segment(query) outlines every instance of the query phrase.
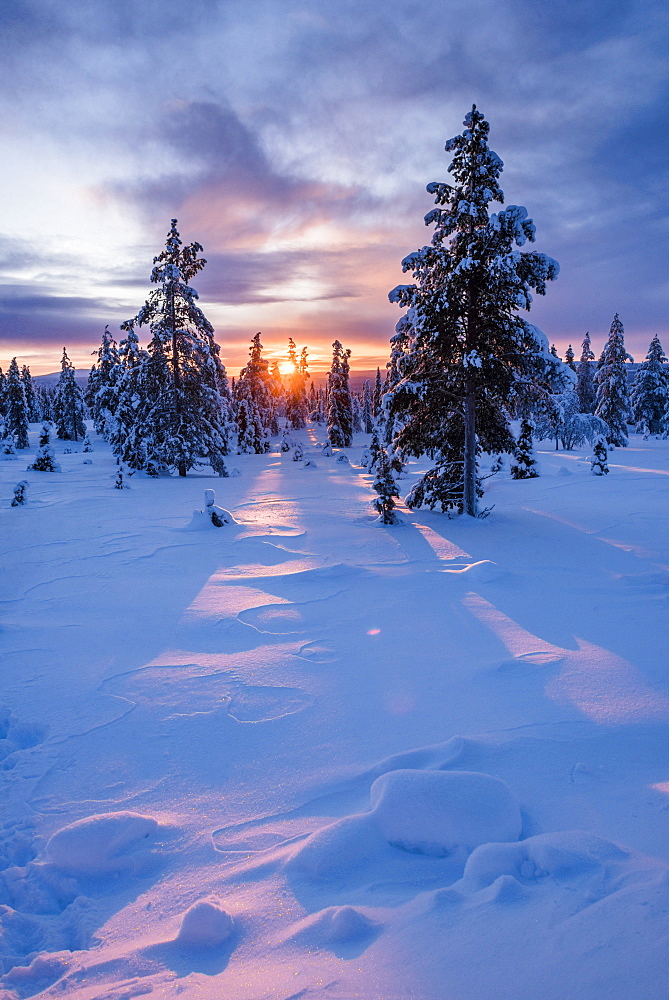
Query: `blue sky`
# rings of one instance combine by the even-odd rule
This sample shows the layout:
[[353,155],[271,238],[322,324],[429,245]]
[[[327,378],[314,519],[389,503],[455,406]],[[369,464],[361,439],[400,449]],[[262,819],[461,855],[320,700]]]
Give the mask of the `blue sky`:
[[577,350],[587,329],[599,351],[616,310],[621,315],[632,354],[642,357],[654,332],[669,346],[666,334],[669,7],[659,0],[548,0],[355,0],[192,1],[187,5],[169,0],[4,0],[0,14],[0,87],[4,137],[0,169],[4,206],[0,224],[0,366],[15,354],[36,373],[56,370],[64,343],[78,367],[86,367],[106,323],[112,328],[137,312],[148,292],[152,257],[161,250],[171,217],[178,217],[182,238],[203,243],[208,264],[195,283],[231,373],[235,374],[257,329],[271,353],[281,354],[289,335],[324,363],[335,336],[352,348],[355,368],[383,364],[398,313],[386,295],[402,278],[400,259],[431,238],[421,219],[433,204],[424,185],[448,177],[444,141],[461,130],[462,117],[475,102],[491,123],[490,145],[506,163],[501,180],[507,203],[525,204],[537,227],[537,248],[560,261],[561,275],[529,315],[562,350],[571,341]]

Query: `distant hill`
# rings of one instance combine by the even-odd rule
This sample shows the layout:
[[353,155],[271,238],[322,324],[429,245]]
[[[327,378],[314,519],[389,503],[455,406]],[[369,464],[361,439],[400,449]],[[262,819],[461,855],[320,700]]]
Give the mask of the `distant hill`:
[[[60,371],[58,372],[35,376],[32,377],[34,383],[51,388],[55,387],[61,374]],[[82,390],[86,387],[90,369],[75,369],[75,380]]]

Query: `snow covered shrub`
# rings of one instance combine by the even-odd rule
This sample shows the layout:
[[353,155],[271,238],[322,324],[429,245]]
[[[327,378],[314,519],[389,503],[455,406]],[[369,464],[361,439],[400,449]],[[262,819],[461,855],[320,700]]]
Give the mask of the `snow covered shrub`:
[[211,489],[206,489],[204,493],[205,506],[204,511],[196,510],[193,513],[190,528],[198,530],[212,526],[217,528],[229,524],[234,524],[235,520],[229,511],[216,505],[215,502],[215,492]]
[[285,429],[280,443],[280,451],[285,454],[291,450],[292,444],[290,437]]
[[209,517],[212,524],[216,527],[220,527],[227,523],[235,523],[230,512],[215,505],[215,492],[211,489],[204,490],[205,506],[204,514]]
[[304,456],[302,444],[299,442],[294,446],[293,457],[293,461],[297,462],[302,461]]
[[86,433],[83,444],[83,452],[88,453],[92,452],[93,450],[89,435],[90,434]]
[[317,465],[315,461],[311,459],[306,459],[303,464],[303,468],[316,469]]
[[533,428],[530,421],[522,420],[520,433],[515,450],[515,460],[510,467],[510,474],[513,479],[521,479],[538,477],[532,443],[532,434]]
[[572,415],[562,429],[561,436],[564,449],[569,450],[580,447],[586,442],[592,445],[598,436],[606,436],[608,428],[607,424],[600,418],[591,413],[583,413],[579,412]]
[[26,480],[22,480],[15,486],[13,498],[10,506],[18,506],[27,504],[26,490],[29,484]]
[[337,457],[336,461],[339,463],[345,464],[349,465],[350,463],[347,455],[343,452],[341,452]]
[[607,458],[607,446],[606,441],[603,435],[599,435],[594,442],[594,451],[591,462],[591,472],[595,475],[601,476],[609,473]]
[[329,439],[327,439],[321,451],[321,454],[327,457],[332,456],[333,452],[332,445]]
[[61,472],[60,466],[55,460],[55,456],[53,448],[50,443],[50,432],[51,428],[49,423],[45,422],[42,427],[39,442],[39,446],[33,463],[27,467],[27,470]]
[[116,479],[114,484],[115,488],[121,490],[129,487],[124,483],[123,470],[122,468],[119,468]]

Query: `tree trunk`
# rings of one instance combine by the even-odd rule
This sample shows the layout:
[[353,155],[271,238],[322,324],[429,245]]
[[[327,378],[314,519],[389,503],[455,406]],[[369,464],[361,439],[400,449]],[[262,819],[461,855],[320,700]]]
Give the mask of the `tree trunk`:
[[476,485],[476,406],[475,383],[473,378],[467,377],[465,386],[464,439],[463,462],[463,512],[473,517],[478,517]]

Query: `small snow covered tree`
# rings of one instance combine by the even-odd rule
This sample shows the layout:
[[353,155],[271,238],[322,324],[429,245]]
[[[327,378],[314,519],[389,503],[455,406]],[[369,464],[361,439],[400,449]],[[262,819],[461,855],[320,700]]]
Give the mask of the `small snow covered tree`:
[[638,367],[632,388],[630,400],[637,432],[642,433],[646,437],[650,434],[664,434],[669,426],[669,366],[661,344],[657,336],[654,336],[649,346],[646,360]]
[[53,404],[53,414],[57,435],[62,440],[70,440],[77,441],[82,440],[86,433],[85,419],[86,409],[82,393],[76,381],[74,367],[71,363],[64,346],[61,362],[61,373],[56,387]]
[[533,429],[531,422],[523,419],[514,454],[515,461],[510,465],[510,474],[513,479],[522,479],[538,477],[532,441]]
[[6,377],[1,367],[0,369],[0,416],[4,417],[6,413],[5,401],[6,383]]
[[593,456],[591,462],[591,473],[599,476],[609,474],[607,448],[607,443],[604,435],[597,435],[593,444]]
[[[141,393],[135,422],[150,432],[150,440],[145,449],[146,455],[184,476],[195,466],[210,464],[216,470],[219,458],[230,451],[232,418],[230,399],[225,397],[225,373],[213,335],[213,328],[197,304],[198,294],[189,282],[207,263],[200,255],[203,248],[198,242],[183,246],[177,227],[177,219],[172,219],[164,250],[155,259],[150,281],[156,286],[135,318],[121,325],[123,330],[131,331],[135,325],[149,325],[151,337],[147,350],[149,358],[158,353],[158,365],[162,374],[149,380],[153,391]],[[165,384],[164,371],[169,373],[169,384]],[[140,359],[140,365],[147,364],[146,359]]]
[[511,452],[516,445],[509,427],[508,403],[518,381],[534,381],[538,365],[546,369],[548,349],[544,336],[516,313],[531,306],[532,291],[544,295],[547,281],[557,278],[558,264],[547,255],[516,249],[535,239],[535,227],[525,208],[513,205],[491,216],[489,203],[504,201],[498,180],[504,164],[488,146],[489,124],[474,105],[464,120],[465,131],[446,143],[446,151],[454,153],[450,170],[456,183],[433,183],[427,186],[438,207],[427,215],[424,222],[436,225],[431,244],[403,259],[403,270],[413,272],[414,284],[399,286],[390,293],[391,300],[408,309],[392,341],[398,380],[389,389],[389,415],[398,421],[393,445],[399,454],[428,455],[438,463],[410,495],[406,503],[440,505],[443,510],[477,516],[477,498],[480,494],[477,472],[477,452]]
[[594,368],[593,364],[595,357],[591,347],[590,332],[586,332],[582,345],[581,359],[577,369],[577,381],[576,390],[579,397],[579,412],[584,413],[594,413],[596,398],[596,391],[594,383]]
[[39,446],[37,450],[33,464],[28,466],[28,470],[40,471],[61,472],[60,466],[55,460],[55,456],[53,448],[50,443],[50,437],[51,425],[45,422],[42,427],[39,440]]
[[566,450],[580,447],[586,442],[593,444],[597,436],[605,436],[608,429],[605,422],[592,413],[578,413],[572,415],[561,430],[563,445]]
[[22,450],[28,447],[28,432],[29,414],[25,395],[24,384],[21,378],[16,358],[13,358],[10,364],[6,380],[4,397],[6,433],[12,437],[16,449]]
[[605,421],[608,426],[607,441],[615,446],[624,446],[628,445],[627,424],[631,417],[626,375],[626,362],[634,360],[626,350],[624,344],[624,327],[616,312],[610,329],[608,341],[603,350],[598,371],[595,376],[597,390],[595,414]]
[[26,491],[29,485],[26,480],[22,480],[15,486],[14,491],[13,498],[11,502],[12,507],[24,505],[27,503]]
[[375,507],[383,524],[395,524],[399,522],[394,510],[396,506],[395,500],[399,498],[399,494],[385,448],[381,448],[376,465],[376,478],[373,484],[373,489],[378,493],[378,498],[373,501]]
[[333,344],[333,358],[328,380],[327,431],[329,440],[334,447],[348,447],[352,444],[353,432],[353,425],[352,402],[349,384],[349,368],[350,349],[345,349],[337,339]]

